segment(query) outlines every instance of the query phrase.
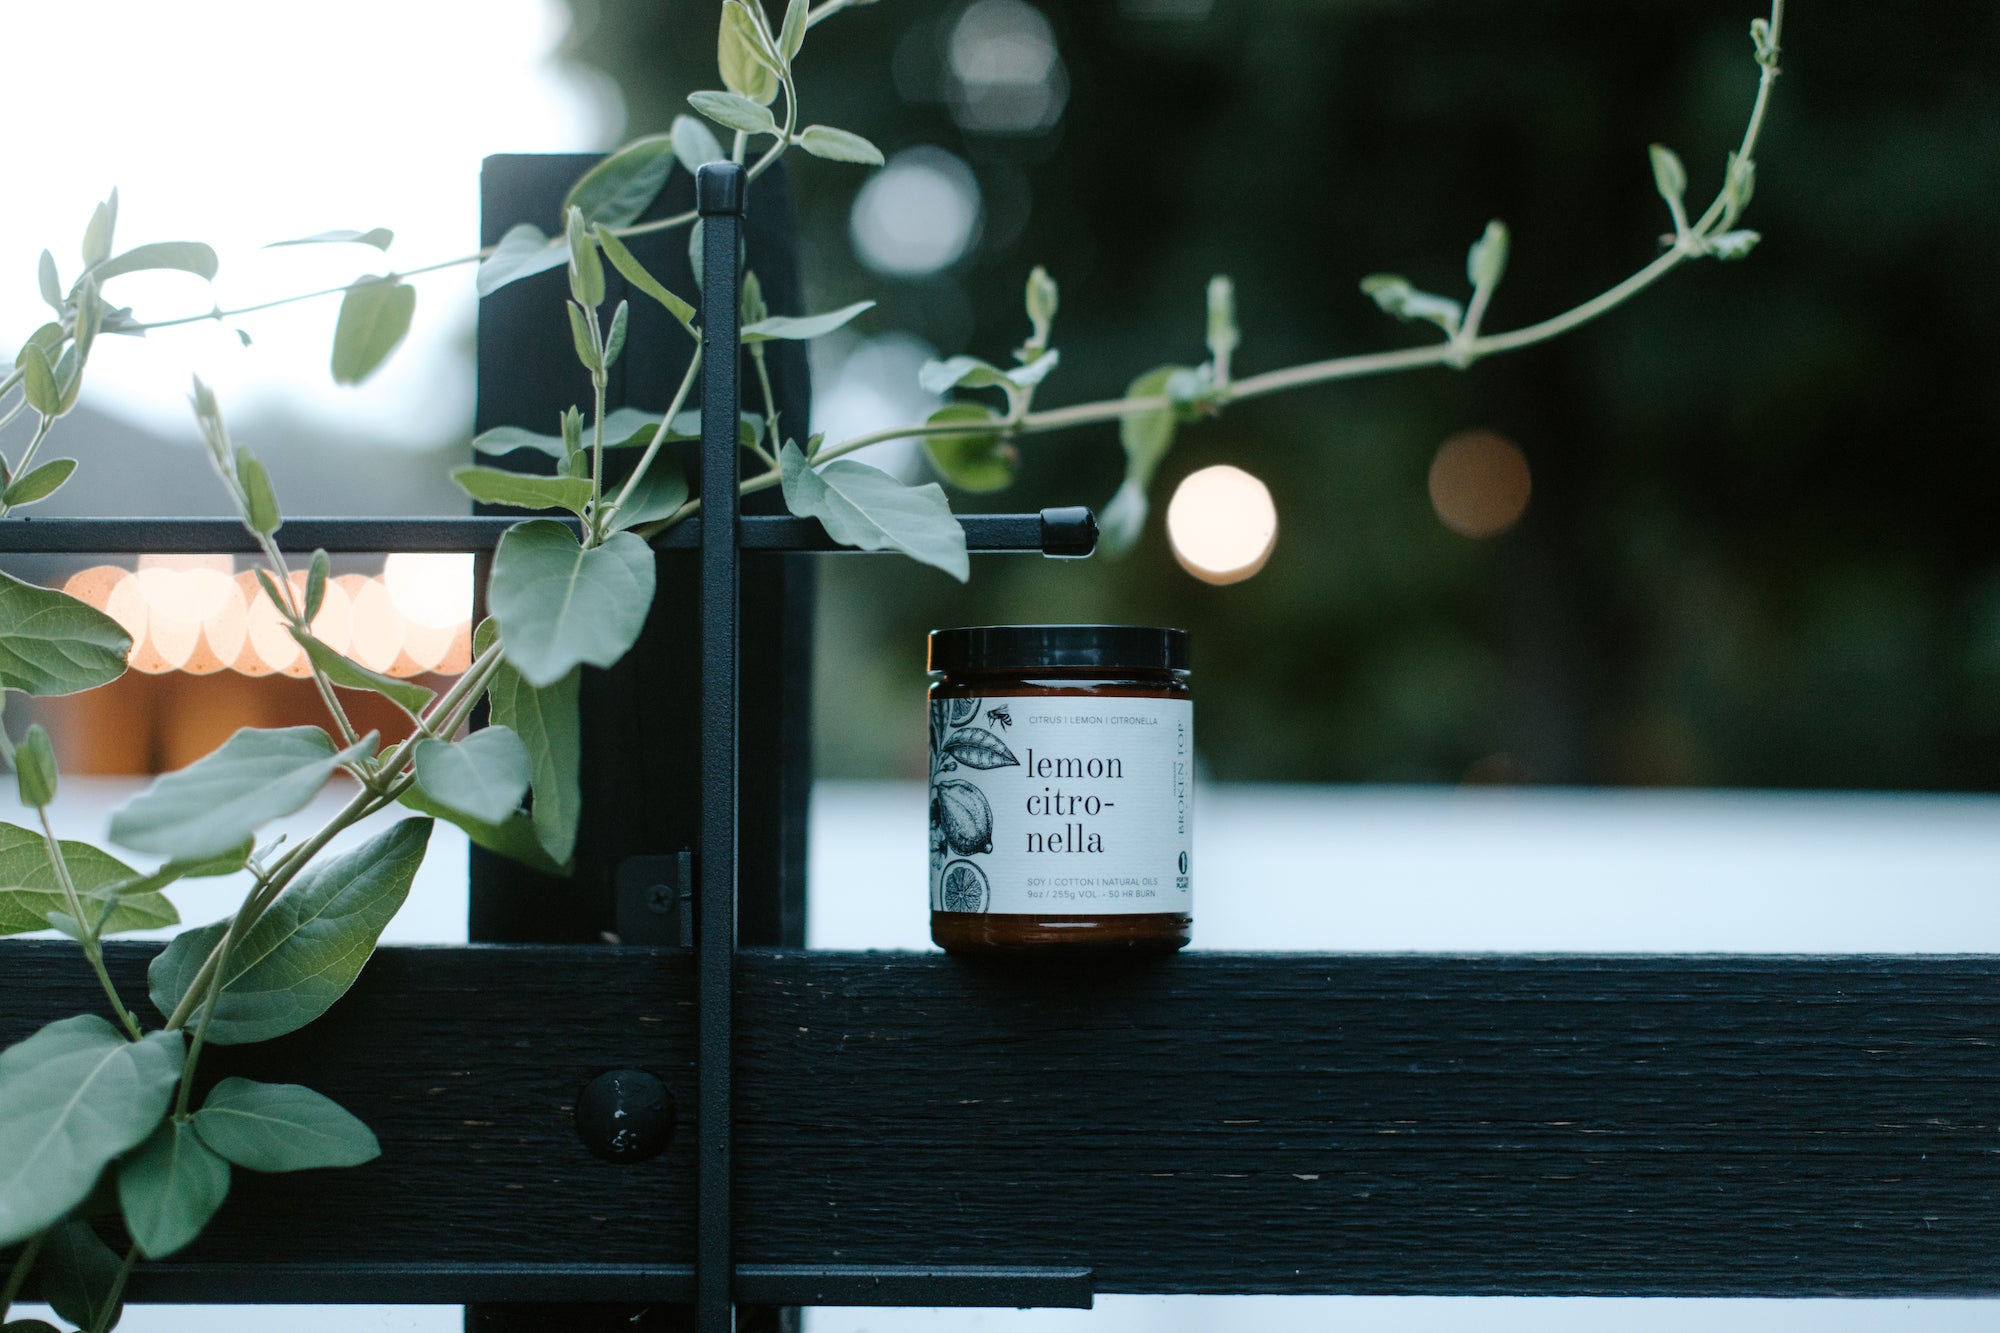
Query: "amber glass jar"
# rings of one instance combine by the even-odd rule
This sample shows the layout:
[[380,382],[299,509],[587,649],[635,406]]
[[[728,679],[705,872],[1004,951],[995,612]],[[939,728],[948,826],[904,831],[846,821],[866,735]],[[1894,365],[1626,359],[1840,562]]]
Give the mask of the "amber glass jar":
[[1048,625],[944,629],[930,634],[930,884],[933,940],[952,952],[1175,950],[1190,940],[1193,735],[1188,636],[1181,630],[1138,626]]

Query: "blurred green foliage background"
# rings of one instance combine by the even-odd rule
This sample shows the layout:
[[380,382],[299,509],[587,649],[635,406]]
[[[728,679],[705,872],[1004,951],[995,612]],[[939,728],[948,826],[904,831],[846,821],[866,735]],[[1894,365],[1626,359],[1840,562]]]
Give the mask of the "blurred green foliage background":
[[[1212,776],[1230,779],[1992,788],[2000,770],[2000,9],[1983,0],[1893,6],[1830,0],[1793,6],[1749,224],[1766,238],[1745,263],[1701,262],[1578,334],[1475,366],[1336,385],[1236,406],[1221,420],[1186,429],[1160,474],[1148,537],[1124,563],[982,558],[969,589],[903,561],[858,557],[823,564],[819,771],[834,776],[920,775],[923,631],[940,624],[1094,619],[1186,625],[1194,634],[1201,749]],[[1747,31],[1757,0],[1496,3],[1491,0],[1135,0],[1039,7],[1061,60],[1045,82],[1060,111],[1044,128],[995,129],[961,78],[964,31],[1033,32],[1022,0],[862,7],[813,29],[799,65],[805,118],[861,132],[890,154],[930,145],[969,166],[981,200],[980,236],[963,259],[924,277],[873,274],[857,260],[849,220],[864,171],[793,158],[810,307],[877,298],[864,332],[909,331],[938,351],[1001,359],[1023,337],[1022,280],[1039,261],[1062,282],[1061,365],[1040,406],[1118,395],[1131,375],[1166,360],[1199,361],[1206,278],[1233,274],[1245,336],[1238,373],[1421,340],[1358,294],[1358,278],[1384,268],[1461,297],[1465,248],[1494,215],[1513,227],[1513,260],[1486,327],[1525,325],[1593,295],[1652,258],[1667,222],[1645,159],[1651,140],[1677,148],[1704,205],[1742,128],[1756,76]],[[665,128],[685,92],[716,85],[711,4],[575,0],[574,55],[615,77],[629,105],[628,136]],[[1224,589],[1193,582],[1171,559],[1158,518],[1182,475],[1225,460],[1268,480],[1282,515],[1277,554],[1255,579]],[[1432,511],[1425,475],[1442,440],[1476,427],[1516,440],[1533,474],[1533,498],[1516,528],[1484,541],[1456,535]],[[967,509],[1105,502],[1120,472],[1115,430],[1103,427],[1028,441],[1020,485]]]

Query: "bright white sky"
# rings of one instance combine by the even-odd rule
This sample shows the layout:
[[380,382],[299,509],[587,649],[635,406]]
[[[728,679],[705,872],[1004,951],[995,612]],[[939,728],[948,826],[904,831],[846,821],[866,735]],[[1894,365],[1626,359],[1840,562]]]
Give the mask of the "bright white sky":
[[[37,296],[36,258],[45,246],[55,254],[65,289],[80,268],[79,243],[94,206],[115,184],[121,201],[115,249],[154,240],[207,240],[222,258],[214,296],[227,308],[468,253],[477,247],[479,162],[489,152],[573,151],[611,147],[622,127],[622,103],[602,78],[554,58],[569,18],[560,0],[348,0],[339,6],[274,4],[267,0],[75,0],[41,4],[5,3],[9,57],[0,89],[8,205],[0,211],[0,346],[9,355],[49,314]],[[185,397],[191,371],[215,384],[234,420],[281,408],[372,437],[426,444],[469,429],[473,388],[469,352],[474,305],[470,266],[422,278],[411,337],[378,375],[357,389],[334,386],[327,368],[338,297],[245,317],[254,347],[212,322],[99,342],[86,379],[84,402],[173,436],[193,434]],[[115,280],[106,294],[148,320],[208,310],[211,296],[192,276],[139,274]],[[383,226],[397,232],[389,256],[356,245],[259,250],[266,243],[332,229]]]

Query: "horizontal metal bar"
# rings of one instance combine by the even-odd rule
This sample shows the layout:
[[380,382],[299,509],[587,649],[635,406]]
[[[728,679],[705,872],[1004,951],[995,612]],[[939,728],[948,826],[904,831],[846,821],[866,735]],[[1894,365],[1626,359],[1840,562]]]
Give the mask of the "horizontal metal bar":
[[[359,1303],[436,1304],[515,1301],[684,1304],[694,1300],[694,1271],[692,1265],[291,1263],[271,1265],[187,1262],[140,1265],[129,1282],[128,1299],[137,1304]],[[739,1303],[766,1305],[1092,1308],[1092,1270],[1087,1267],[738,1265],[734,1289]]]
[[[24,518],[0,522],[0,554],[254,554],[259,548],[235,518]],[[474,552],[491,550],[518,518],[485,516],[289,519],[275,534],[279,546],[286,551],[393,552]],[[1094,548],[1096,529],[1087,509],[1020,514],[961,515],[969,549],[976,552],[1037,552],[1057,556],[1085,556]],[[751,551],[852,553],[854,549],[834,542],[817,521],[786,515],[743,516],[741,547]],[[662,549],[695,550],[700,540],[700,520],[695,517],[668,531],[654,543]]]

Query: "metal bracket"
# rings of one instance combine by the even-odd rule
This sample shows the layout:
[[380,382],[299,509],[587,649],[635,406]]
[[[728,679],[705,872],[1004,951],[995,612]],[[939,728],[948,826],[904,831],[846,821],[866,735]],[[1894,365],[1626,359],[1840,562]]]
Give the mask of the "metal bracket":
[[631,855],[620,862],[615,873],[615,928],[621,944],[692,948],[694,944],[694,880],[692,851],[684,850],[675,854]]

